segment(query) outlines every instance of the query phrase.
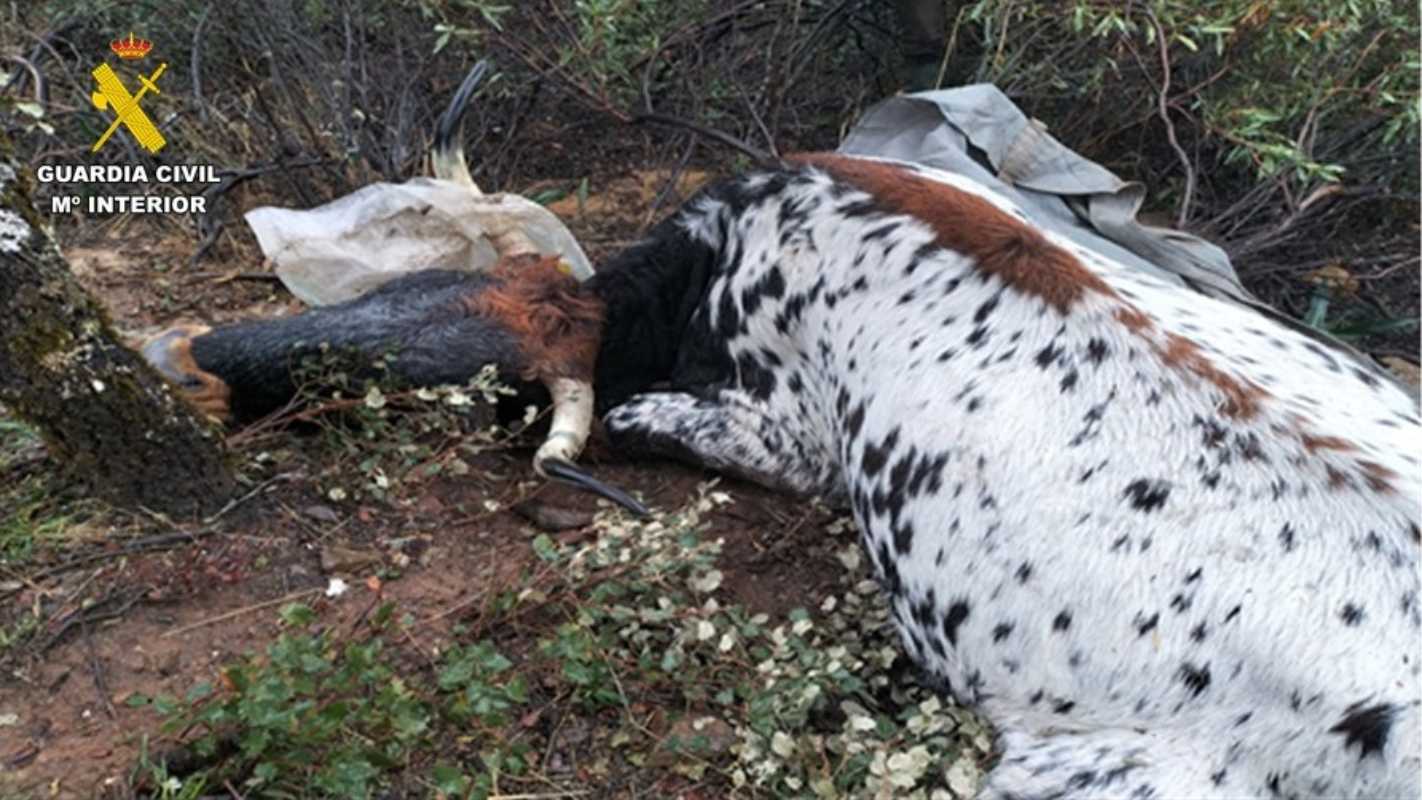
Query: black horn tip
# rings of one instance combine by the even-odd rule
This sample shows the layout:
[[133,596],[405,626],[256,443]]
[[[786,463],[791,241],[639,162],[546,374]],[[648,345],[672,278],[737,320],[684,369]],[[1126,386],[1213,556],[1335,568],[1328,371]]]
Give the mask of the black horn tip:
[[442,115],[437,126],[437,142],[447,144],[457,137],[460,123],[469,101],[475,90],[493,66],[487,58],[476,63],[466,76],[447,109]]
[[541,469],[547,476],[600,496],[617,504],[639,517],[648,517],[652,514],[647,507],[627,493],[595,478],[573,463],[560,459],[547,459],[541,465]]

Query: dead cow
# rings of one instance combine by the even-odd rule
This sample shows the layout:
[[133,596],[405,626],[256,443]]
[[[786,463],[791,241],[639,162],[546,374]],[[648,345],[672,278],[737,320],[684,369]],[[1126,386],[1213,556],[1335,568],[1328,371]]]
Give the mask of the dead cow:
[[[559,380],[597,408],[615,444],[631,452],[669,455],[784,489],[823,495],[852,508],[908,652],[940,685],[993,722],[1002,756],[984,785],[984,797],[1416,797],[1422,790],[1418,465],[1422,431],[1414,398],[1346,355],[1242,308],[1193,294],[1109,261],[1031,226],[1010,203],[965,178],[898,163],[823,155],[713,185],[579,287],[544,261],[518,267],[514,258],[490,275],[411,275],[355,303],[293,318],[160,339],[152,355],[212,410],[236,408],[269,385],[297,337],[397,346],[409,381],[461,380],[490,359],[558,394]],[[587,431],[580,411],[569,433],[556,458],[573,457]]]

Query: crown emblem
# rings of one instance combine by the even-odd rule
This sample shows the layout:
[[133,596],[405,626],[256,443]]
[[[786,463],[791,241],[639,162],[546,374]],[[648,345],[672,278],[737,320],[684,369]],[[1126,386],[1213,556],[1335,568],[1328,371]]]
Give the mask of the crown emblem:
[[131,31],[128,38],[115,40],[110,43],[110,49],[122,59],[143,59],[153,47],[153,43],[145,39],[137,39]]

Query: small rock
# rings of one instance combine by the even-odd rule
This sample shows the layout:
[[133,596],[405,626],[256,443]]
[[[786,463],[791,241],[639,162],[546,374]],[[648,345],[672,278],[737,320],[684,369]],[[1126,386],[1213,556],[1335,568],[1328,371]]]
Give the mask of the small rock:
[[32,743],[27,743],[17,748],[0,754],[0,761],[8,770],[17,770],[30,764],[40,753],[39,747]]
[[1422,371],[1417,364],[1400,357],[1392,356],[1385,356],[1379,359],[1390,371],[1414,387],[1422,386]]
[[160,676],[167,677],[178,673],[181,668],[182,660],[182,655],[180,651],[175,650],[160,657],[157,662],[156,670]]
[[593,514],[589,512],[559,507],[531,500],[520,503],[512,508],[514,512],[542,530],[550,532],[558,532],[571,529],[585,527],[593,522]]
[[321,570],[326,573],[334,573],[339,572],[350,573],[357,572],[380,563],[382,559],[380,553],[375,551],[358,550],[334,545],[329,545],[322,548],[320,555]]
[[311,518],[322,522],[331,523],[335,523],[339,521],[339,516],[334,510],[329,507],[324,505],[317,504],[303,508],[302,513]]
[[445,510],[445,506],[437,497],[432,494],[424,494],[416,503],[414,507],[417,512],[426,515],[434,516],[440,514]]
[[681,753],[699,758],[709,758],[725,754],[738,740],[734,727],[717,717],[692,715],[679,719],[673,724],[649,762],[651,766],[666,766],[678,760]]

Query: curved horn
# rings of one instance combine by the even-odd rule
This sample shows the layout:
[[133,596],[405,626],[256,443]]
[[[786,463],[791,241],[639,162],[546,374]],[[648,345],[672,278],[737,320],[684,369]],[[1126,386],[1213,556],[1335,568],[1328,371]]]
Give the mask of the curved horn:
[[[483,194],[472,178],[463,151],[463,118],[471,98],[492,68],[488,59],[476,63],[468,73],[438,121],[431,160],[434,177],[467,187],[476,197]],[[488,234],[497,255],[504,256],[539,253],[538,248],[523,230],[515,228]]]
[[435,177],[464,185],[477,195],[483,194],[473,180],[463,153],[463,117],[470,99],[491,68],[490,62],[486,59],[476,63],[467,75],[438,122],[432,157],[432,170]]
[[[602,483],[576,466],[575,460],[587,443],[594,411],[593,388],[589,380],[561,377],[549,378],[544,381],[552,399],[553,417],[549,434],[535,455],[533,467],[540,476],[565,482],[600,495],[643,517],[650,513],[643,505],[626,493]],[[434,177],[466,186],[475,196],[483,194],[473,180],[463,153],[463,116],[474,93],[491,68],[489,60],[480,60],[469,72],[439,120],[431,160]],[[488,230],[489,241],[500,257],[541,253],[532,240],[520,227],[511,226],[503,230]]]
[[541,253],[532,240],[520,227],[511,227],[497,233],[490,231],[489,240],[495,251],[501,257],[532,254],[537,255]]
[[552,397],[553,418],[548,436],[535,454],[533,465],[536,472],[546,478],[558,480],[599,495],[627,509],[638,516],[649,516],[650,512],[645,506],[625,492],[600,481],[578,467],[575,460],[586,444],[594,411],[592,385],[587,381],[563,377],[549,379],[545,383]]

